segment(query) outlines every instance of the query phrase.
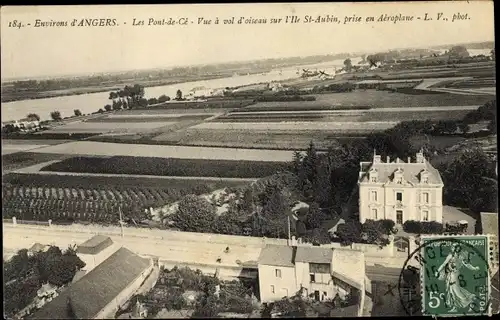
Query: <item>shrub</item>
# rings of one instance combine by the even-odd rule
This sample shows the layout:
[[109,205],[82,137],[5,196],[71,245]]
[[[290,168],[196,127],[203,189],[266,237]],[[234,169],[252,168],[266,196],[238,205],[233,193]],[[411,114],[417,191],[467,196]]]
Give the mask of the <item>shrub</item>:
[[421,221],[407,220],[403,225],[403,229],[404,231],[409,233],[424,234],[442,234],[444,230],[443,226],[441,223],[433,221],[427,221],[419,222]]

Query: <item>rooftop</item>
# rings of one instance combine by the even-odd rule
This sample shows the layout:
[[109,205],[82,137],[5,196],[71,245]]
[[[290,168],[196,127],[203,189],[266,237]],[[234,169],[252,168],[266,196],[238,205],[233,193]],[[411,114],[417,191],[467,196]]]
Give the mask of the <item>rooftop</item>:
[[70,319],[69,312],[68,300],[71,300],[72,311],[79,319],[89,319],[93,318],[134,280],[149,267],[150,261],[137,255],[125,248],[120,249],[78,281],[72,284],[65,290],[60,293],[55,299],[33,314],[30,318],[39,319]]
[[485,234],[497,235],[498,237],[498,214],[496,213],[485,212],[481,212],[481,221],[482,233]]
[[77,252],[83,254],[96,254],[100,252],[113,244],[113,242],[110,237],[101,235],[96,235],[91,238],[78,246],[77,248]]
[[378,176],[376,181],[379,183],[385,183],[393,181],[395,172],[399,170],[402,174],[404,180],[412,184],[416,184],[420,183],[420,175],[427,170],[428,174],[428,183],[433,184],[443,184],[439,171],[432,166],[428,161],[424,159],[422,155],[417,154],[417,158],[421,157],[421,161],[411,162],[412,161],[405,162],[397,157],[394,161],[381,161],[380,156],[375,154],[372,162],[361,162],[359,183],[369,182],[368,172],[376,172]]
[[293,267],[294,265],[294,256],[295,252],[294,247],[283,245],[272,245],[268,244],[262,250],[258,260],[259,264],[278,266]]
[[297,262],[321,263],[328,263],[328,264],[332,263],[333,250],[328,248],[314,247],[297,247],[297,250],[295,260]]

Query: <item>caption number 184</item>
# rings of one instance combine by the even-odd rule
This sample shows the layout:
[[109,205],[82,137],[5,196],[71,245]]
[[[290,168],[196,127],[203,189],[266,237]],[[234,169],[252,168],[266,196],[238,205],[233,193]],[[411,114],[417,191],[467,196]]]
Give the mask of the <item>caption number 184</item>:
[[23,27],[23,24],[19,21],[17,20],[13,20],[8,23],[9,28],[19,28]]

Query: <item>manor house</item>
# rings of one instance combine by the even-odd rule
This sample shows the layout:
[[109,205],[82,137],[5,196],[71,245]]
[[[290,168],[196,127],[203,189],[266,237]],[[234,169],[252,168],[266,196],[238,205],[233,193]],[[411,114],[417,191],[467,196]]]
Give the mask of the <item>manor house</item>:
[[422,151],[417,152],[414,163],[409,156],[407,163],[398,158],[391,162],[389,156],[384,163],[374,150],[373,160],[369,162],[361,162],[358,182],[359,188],[359,219],[362,224],[368,219],[376,220],[389,219],[400,225],[409,220],[424,221],[434,221],[442,223],[442,204],[443,182],[439,172],[425,159]]

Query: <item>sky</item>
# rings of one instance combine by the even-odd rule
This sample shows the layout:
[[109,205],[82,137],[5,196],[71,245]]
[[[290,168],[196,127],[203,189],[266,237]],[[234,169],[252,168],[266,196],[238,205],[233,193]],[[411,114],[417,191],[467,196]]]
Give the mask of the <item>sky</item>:
[[[330,54],[346,52],[374,52],[396,48],[432,46],[446,44],[488,41],[494,41],[494,17],[493,2],[486,1],[379,3],[240,4],[220,5],[215,4],[197,5],[139,5],[63,6],[1,7],[1,79],[107,72],[168,67],[195,64],[203,64],[285,57]],[[83,18],[116,19],[118,26],[76,27],[35,27],[36,19],[47,22],[54,21],[78,21]],[[366,16],[374,16],[376,20],[381,14],[394,15],[411,15],[423,17],[409,22],[365,22]],[[158,20],[171,18],[177,20],[183,18],[193,22],[186,25],[147,26],[150,18]],[[328,15],[340,18],[341,23],[303,23],[306,15],[315,17]],[[271,18],[283,18],[294,14],[302,20],[298,23],[269,23]],[[266,17],[268,24],[236,24],[240,17],[257,19]],[[468,14],[467,19],[451,22],[453,14]],[[345,16],[355,16],[362,21],[344,24]],[[27,26],[20,28],[8,27],[15,19]],[[198,24],[199,17],[213,22],[209,25]],[[235,24],[224,24],[222,20],[235,17]],[[448,17],[448,21],[436,20],[438,13],[443,13],[442,17]],[[424,13],[435,20],[423,22]],[[133,26],[134,17],[136,22],[144,20],[146,24]],[[220,24],[214,24],[215,17],[219,17]]]

